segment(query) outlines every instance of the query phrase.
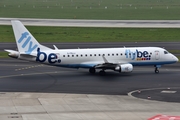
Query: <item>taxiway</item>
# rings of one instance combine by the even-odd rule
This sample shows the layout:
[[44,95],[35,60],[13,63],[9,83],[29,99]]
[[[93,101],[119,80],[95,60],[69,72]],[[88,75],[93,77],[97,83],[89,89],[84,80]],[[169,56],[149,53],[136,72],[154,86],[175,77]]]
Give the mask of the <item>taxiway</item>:
[[[129,119],[138,120],[146,120],[149,118],[158,114],[179,115],[180,107],[179,90],[180,64],[178,63],[171,65],[167,65],[161,68],[159,74],[154,74],[154,67],[136,67],[132,73],[126,74],[120,74],[112,71],[108,71],[106,76],[99,76],[99,74],[92,75],[88,73],[88,70],[84,69],[78,69],[80,70],[54,67],[29,62],[10,59],[0,59],[0,107],[0,119],[4,119],[8,120],[14,118],[18,120],[34,119],[41,120],[57,120],[61,119],[68,120],[82,120],[86,119],[107,120],[131,120]],[[172,91],[176,90],[176,94],[170,93],[163,93],[160,91]],[[148,91],[143,90],[148,88]],[[142,92],[136,92],[142,90]]]
[[[54,49],[53,45],[55,45],[60,49],[75,49],[80,48],[78,49],[85,48],[107,48],[124,47],[160,47],[164,48],[168,50],[180,50],[180,42],[112,42],[96,43],[93,42],[87,43],[88,42],[84,43],[52,43],[48,42],[50,43],[41,43],[41,44],[51,48]],[[1,43],[0,47],[0,51],[4,51],[4,49],[11,49],[16,50],[17,48],[17,46],[15,42],[13,43]]]
[[53,26],[78,27],[116,27],[133,28],[180,28],[180,20],[90,20],[66,19],[41,19],[23,18],[0,18],[0,25],[11,25],[11,20],[19,20],[25,25],[42,26]]

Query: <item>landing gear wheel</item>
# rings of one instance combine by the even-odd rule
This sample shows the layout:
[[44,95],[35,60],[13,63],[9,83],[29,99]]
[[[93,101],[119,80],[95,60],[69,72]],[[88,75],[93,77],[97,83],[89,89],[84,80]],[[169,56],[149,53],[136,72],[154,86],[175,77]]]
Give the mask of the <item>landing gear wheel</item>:
[[159,72],[159,67],[160,69],[161,65],[154,65],[155,69],[155,73],[158,74]]
[[158,74],[159,72],[158,68],[155,68],[155,73]]
[[99,74],[102,75],[102,76],[106,74],[107,73],[103,70],[99,71]]
[[89,73],[94,74],[95,74],[96,71],[94,67],[93,67],[89,69]]

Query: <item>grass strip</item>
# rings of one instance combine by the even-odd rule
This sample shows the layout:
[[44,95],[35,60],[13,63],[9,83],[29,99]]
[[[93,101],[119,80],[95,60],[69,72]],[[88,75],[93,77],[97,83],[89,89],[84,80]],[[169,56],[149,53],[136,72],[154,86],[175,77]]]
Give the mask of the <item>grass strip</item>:
[[[96,28],[66,27],[56,27],[36,26],[27,26],[28,29],[39,42],[176,42],[180,41],[180,29],[176,28]],[[0,42],[15,42],[14,37],[13,31],[11,26],[1,25],[0,28]]]
[[8,58],[9,56],[8,57],[8,52],[0,52],[0,58]]
[[180,54],[180,50],[169,50],[170,53],[176,54]]
[[180,19],[180,0],[0,0],[0,16],[2,17],[27,18],[47,18],[70,19],[104,19],[125,20],[178,20]]

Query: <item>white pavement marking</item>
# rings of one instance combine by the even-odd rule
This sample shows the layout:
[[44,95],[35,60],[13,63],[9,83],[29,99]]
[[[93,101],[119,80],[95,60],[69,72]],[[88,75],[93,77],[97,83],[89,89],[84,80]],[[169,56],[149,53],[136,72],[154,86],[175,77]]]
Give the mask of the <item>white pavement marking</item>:
[[176,91],[164,90],[162,91],[161,92],[161,93],[165,93],[172,94],[178,92]]
[[[128,95],[129,96],[135,99],[140,100],[148,101],[152,101],[159,102],[156,100],[150,100],[136,97],[131,94],[136,93],[141,93],[143,91],[147,91],[156,90],[167,89],[179,89],[179,87],[171,87],[167,88],[150,88],[146,89],[136,90],[129,92]],[[169,93],[174,93],[172,92],[176,93],[178,91],[171,91],[169,90]],[[170,102],[161,101],[161,102],[168,103]],[[167,94],[168,90],[166,90],[166,92]],[[162,91],[161,92],[162,94]],[[164,90],[164,91],[165,91],[165,90]]]

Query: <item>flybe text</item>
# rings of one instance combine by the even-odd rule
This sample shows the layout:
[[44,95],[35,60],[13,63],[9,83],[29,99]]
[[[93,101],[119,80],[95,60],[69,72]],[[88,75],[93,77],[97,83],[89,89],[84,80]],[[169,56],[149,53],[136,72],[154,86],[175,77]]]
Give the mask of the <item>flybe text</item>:
[[133,60],[150,60],[151,58],[151,56],[148,51],[140,51],[136,49],[136,51],[131,51],[130,49],[126,49],[125,52],[126,58],[131,58]]
[[25,32],[21,34],[21,36],[18,41],[18,45],[20,43],[22,43],[22,46],[20,47],[24,48],[22,49],[27,48],[27,51],[24,52],[27,54],[31,54],[33,50],[35,50],[38,46],[38,45],[33,43],[31,40],[31,35],[30,37],[28,32]]

